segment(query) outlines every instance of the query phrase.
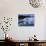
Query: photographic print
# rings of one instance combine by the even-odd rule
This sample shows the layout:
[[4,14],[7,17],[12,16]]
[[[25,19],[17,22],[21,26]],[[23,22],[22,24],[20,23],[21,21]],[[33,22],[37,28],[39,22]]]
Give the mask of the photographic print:
[[35,18],[34,20],[34,14],[19,14],[18,17],[18,25],[21,26],[34,26],[34,22]]

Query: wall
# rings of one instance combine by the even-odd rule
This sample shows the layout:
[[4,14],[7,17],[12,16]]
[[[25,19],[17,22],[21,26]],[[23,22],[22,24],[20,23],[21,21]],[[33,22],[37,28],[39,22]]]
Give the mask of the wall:
[[[0,0],[0,18],[5,16],[8,17],[12,17],[13,19],[12,25],[10,31],[7,32],[11,35],[9,36],[12,37],[17,40],[26,40],[30,38],[28,37],[32,37],[35,33],[37,35],[37,39],[41,40],[45,40],[45,36],[44,35],[46,34],[45,31],[45,20],[44,22],[45,18],[45,12],[46,10],[44,5],[44,7],[36,8],[31,7],[28,0]],[[19,27],[18,24],[18,14],[31,14],[29,13],[33,14],[31,13],[35,14],[35,26],[33,27]],[[0,39],[2,39],[2,36],[0,36]],[[3,35],[1,34],[2,32],[1,30],[0,34]]]

